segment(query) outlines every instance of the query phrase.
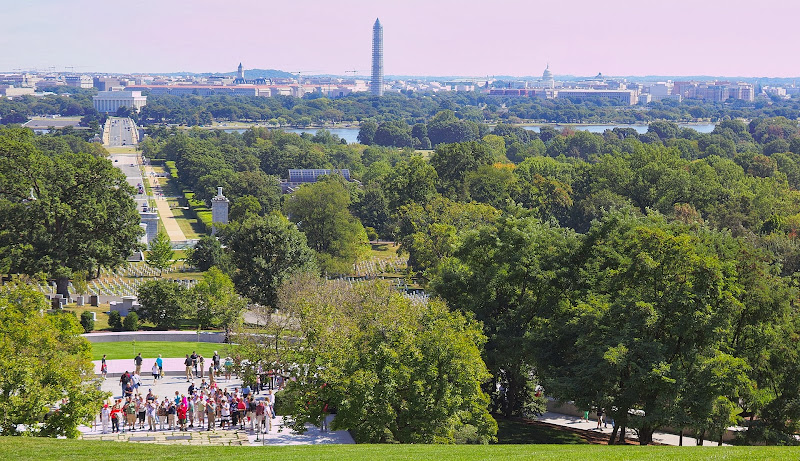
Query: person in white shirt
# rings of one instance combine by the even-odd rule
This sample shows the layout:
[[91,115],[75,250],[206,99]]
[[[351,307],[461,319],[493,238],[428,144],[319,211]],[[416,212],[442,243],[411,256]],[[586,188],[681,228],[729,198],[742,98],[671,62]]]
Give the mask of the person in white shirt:
[[107,435],[109,429],[110,421],[110,415],[111,411],[107,402],[103,407],[101,411],[101,415],[102,433]]

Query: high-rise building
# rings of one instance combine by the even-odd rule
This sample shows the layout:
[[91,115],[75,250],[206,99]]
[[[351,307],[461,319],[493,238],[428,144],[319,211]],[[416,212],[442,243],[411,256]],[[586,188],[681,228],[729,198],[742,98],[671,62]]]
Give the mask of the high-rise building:
[[376,19],[373,29],[372,54],[372,70],[370,88],[371,94],[382,97],[384,90],[383,57],[383,29],[379,19]]

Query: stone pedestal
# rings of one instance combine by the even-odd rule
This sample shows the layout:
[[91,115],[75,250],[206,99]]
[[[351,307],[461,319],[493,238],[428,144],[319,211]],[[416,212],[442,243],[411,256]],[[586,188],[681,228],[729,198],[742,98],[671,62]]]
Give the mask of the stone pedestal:
[[228,215],[229,201],[222,193],[222,187],[218,187],[218,195],[212,198],[212,236],[218,231],[218,225],[229,224]]

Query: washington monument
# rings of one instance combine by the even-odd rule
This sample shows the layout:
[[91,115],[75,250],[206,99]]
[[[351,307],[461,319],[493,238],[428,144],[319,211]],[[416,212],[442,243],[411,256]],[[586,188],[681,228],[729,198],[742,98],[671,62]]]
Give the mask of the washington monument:
[[382,96],[384,91],[383,52],[383,29],[379,19],[376,19],[373,29],[372,52],[372,70],[370,87],[370,91],[373,95]]

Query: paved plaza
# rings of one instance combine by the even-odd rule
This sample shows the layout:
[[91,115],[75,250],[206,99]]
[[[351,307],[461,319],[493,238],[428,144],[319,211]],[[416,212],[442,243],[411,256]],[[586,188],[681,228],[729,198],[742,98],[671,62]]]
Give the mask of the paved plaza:
[[[204,428],[195,427],[184,432],[166,430],[148,431],[145,423],[145,429],[115,434],[102,434],[102,427],[98,417],[92,427],[84,426],[80,428],[84,440],[122,441],[165,444],[220,445],[270,445],[335,444],[355,443],[348,431],[322,432],[318,427],[312,427],[304,434],[293,434],[290,429],[282,427],[283,417],[272,418],[272,428],[266,433],[257,433],[246,426],[246,430],[234,429],[218,429],[209,432]],[[182,374],[185,370],[182,359],[164,359],[164,371],[171,373],[162,379],[155,381],[149,371],[153,359],[146,359],[142,369],[142,383],[139,388],[139,393],[145,396],[151,389],[160,401],[165,397],[174,397],[176,391],[186,395],[190,384]],[[109,392],[116,398],[121,397],[122,391],[118,375],[127,370],[133,371],[133,359],[108,361],[109,372],[121,370],[115,377],[110,376],[102,382],[101,389]],[[233,376],[231,380],[217,379],[218,387],[232,391],[236,388],[241,388],[242,381]],[[267,392],[262,390],[260,394],[255,394],[256,401],[265,399]],[[194,379],[195,386],[199,387],[202,379]],[[99,373],[99,360],[95,366]]]

